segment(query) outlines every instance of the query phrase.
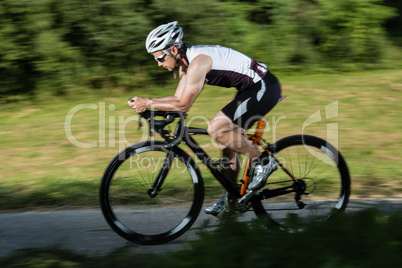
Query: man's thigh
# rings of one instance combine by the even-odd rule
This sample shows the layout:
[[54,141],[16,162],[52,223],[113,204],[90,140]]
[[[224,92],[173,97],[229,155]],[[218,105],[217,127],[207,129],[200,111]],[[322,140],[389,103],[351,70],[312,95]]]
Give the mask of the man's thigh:
[[232,122],[232,120],[226,115],[221,111],[219,111],[211,120],[209,123],[208,129],[208,133],[213,134],[219,132],[229,132],[234,131],[237,133],[244,135],[245,131],[244,129]]

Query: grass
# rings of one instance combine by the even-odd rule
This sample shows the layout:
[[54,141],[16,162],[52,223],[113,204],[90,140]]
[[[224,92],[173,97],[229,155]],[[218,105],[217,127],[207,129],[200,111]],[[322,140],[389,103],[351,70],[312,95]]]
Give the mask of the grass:
[[[138,119],[126,104],[127,97],[134,95],[145,95],[150,94],[160,96],[171,94],[175,91],[170,89],[157,92],[146,93],[134,90],[130,93],[125,93],[118,90],[93,94],[86,93],[81,96],[60,98],[39,96],[38,99],[9,104],[0,104],[0,172],[1,176],[0,189],[0,208],[7,209],[71,206],[98,206],[98,187],[104,170],[111,159],[121,148],[144,139],[144,130],[138,130]],[[386,70],[357,73],[295,76],[287,77],[279,75],[283,88],[283,94],[288,97],[267,116],[269,122],[264,135],[268,141],[272,142],[288,135],[304,133],[318,136],[337,144],[349,166],[352,177],[352,198],[387,196],[402,196],[402,171],[400,167],[402,156],[400,150],[402,126],[401,114],[402,70]],[[209,119],[234,97],[235,90],[222,88],[205,87],[190,111],[194,126],[204,127]],[[205,168],[200,167],[206,182],[206,192],[220,193],[220,188]],[[65,130],[65,123],[69,113],[72,117],[72,136],[68,139]],[[214,157],[219,157],[219,152],[214,145],[205,149]],[[199,137],[200,142],[208,147],[209,142],[208,137]],[[87,149],[75,146],[80,142]],[[74,107],[78,112],[72,114]]]

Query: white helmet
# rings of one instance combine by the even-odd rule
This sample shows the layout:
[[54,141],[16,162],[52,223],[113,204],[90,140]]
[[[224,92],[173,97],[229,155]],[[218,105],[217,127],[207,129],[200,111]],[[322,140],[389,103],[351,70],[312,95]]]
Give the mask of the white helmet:
[[178,44],[182,43],[183,31],[181,27],[176,25],[179,23],[175,21],[165,24],[161,25],[150,32],[146,40],[146,48],[149,53],[153,53],[167,48],[174,44]]

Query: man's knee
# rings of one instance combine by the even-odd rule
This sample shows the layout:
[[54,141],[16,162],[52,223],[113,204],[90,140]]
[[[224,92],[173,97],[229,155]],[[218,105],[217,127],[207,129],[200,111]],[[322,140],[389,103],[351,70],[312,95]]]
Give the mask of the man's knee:
[[214,134],[216,131],[215,124],[214,126],[213,121],[211,121],[208,125],[207,130],[208,134],[212,137],[214,136]]
[[207,131],[210,136],[214,138],[218,138],[226,133],[231,131],[233,127],[230,125],[234,125],[233,124],[228,117],[218,114],[210,121],[208,126]]
[[[219,130],[212,129],[211,131],[208,131],[209,135],[215,140],[221,143],[226,141],[226,135],[227,136],[229,132],[221,130],[217,129]],[[222,145],[224,148],[227,147],[227,144],[222,144]],[[223,140],[224,138],[225,140]]]

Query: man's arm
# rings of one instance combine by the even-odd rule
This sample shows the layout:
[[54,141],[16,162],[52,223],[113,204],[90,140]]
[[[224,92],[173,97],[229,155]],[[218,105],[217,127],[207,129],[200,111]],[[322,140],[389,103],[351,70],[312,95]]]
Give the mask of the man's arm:
[[158,101],[175,101],[179,100],[186,84],[186,77],[187,67],[183,66],[182,65],[179,69],[180,77],[179,83],[176,89],[175,95],[174,96],[170,96],[155,98],[146,98],[148,99]]
[[210,70],[212,66],[212,61],[211,57],[204,55],[198,55],[192,62],[188,68],[187,72],[182,77],[176,90],[175,96],[171,96],[159,98],[143,98],[135,97],[133,103],[129,104],[132,107],[138,112],[143,112],[146,108],[151,108],[164,111],[170,111],[179,110],[187,113],[196,98],[200,93],[204,85],[206,75]]

